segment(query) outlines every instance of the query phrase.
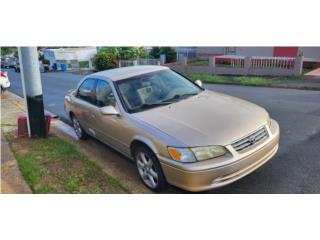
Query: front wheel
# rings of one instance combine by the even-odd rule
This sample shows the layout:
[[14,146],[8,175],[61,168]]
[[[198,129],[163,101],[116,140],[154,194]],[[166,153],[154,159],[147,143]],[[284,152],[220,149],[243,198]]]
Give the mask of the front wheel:
[[136,150],[135,151],[135,157],[136,165],[140,179],[141,179],[145,186],[152,190],[152,191],[159,192],[167,187],[167,183],[160,164],[157,158],[153,152],[148,148],[143,146],[138,146]]
[[72,114],[72,121],[73,127],[75,131],[75,132],[79,139],[83,139],[82,140],[87,138],[87,134],[86,133],[81,126],[79,121],[74,114],[73,116]]

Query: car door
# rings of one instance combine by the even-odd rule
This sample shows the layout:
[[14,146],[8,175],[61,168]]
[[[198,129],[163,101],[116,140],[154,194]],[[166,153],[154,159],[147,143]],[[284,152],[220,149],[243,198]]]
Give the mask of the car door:
[[119,111],[118,104],[115,98],[114,93],[110,85],[110,83],[104,80],[98,80],[96,88],[96,107],[93,113],[95,116],[95,120],[94,129],[96,133],[97,138],[102,141],[125,154],[129,153],[128,152],[128,147],[126,143],[121,140],[120,136],[123,131],[125,131],[124,120],[120,115],[105,115],[101,114],[101,107],[111,106],[115,107],[116,110]]
[[95,132],[93,127],[94,125],[94,115],[91,110],[95,108],[95,92],[96,88],[97,80],[92,78],[86,78],[82,83],[78,89],[78,90],[76,94],[76,101],[74,101],[74,108],[75,114],[78,119],[79,120],[81,125],[87,133],[93,136],[95,136]]

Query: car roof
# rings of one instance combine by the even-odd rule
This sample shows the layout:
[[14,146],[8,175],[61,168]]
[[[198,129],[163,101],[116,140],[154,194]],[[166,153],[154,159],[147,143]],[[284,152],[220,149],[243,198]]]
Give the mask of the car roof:
[[144,65],[142,66],[133,66],[129,67],[117,68],[109,70],[107,70],[95,73],[88,76],[86,77],[98,77],[107,78],[111,80],[112,81],[116,81],[144,74],[161,70],[170,69],[167,67],[155,65]]

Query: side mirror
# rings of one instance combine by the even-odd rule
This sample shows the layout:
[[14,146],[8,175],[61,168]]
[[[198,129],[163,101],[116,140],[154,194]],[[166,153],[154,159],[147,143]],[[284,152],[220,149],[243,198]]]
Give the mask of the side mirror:
[[203,86],[201,85],[203,85],[201,80],[196,80],[195,83],[196,84],[201,87]]
[[104,108],[103,106],[100,110],[101,114],[104,115],[120,115],[120,113],[114,108],[116,107],[110,106],[105,106]]

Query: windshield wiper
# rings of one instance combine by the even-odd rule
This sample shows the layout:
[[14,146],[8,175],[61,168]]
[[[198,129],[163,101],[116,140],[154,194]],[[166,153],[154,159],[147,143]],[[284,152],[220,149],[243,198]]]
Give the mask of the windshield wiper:
[[171,102],[159,102],[155,103],[145,103],[140,106],[136,109],[133,111],[139,111],[139,110],[151,108],[161,106],[167,105],[173,103]]
[[169,100],[169,102],[173,100],[177,100],[186,98],[190,96],[198,95],[198,93],[196,92],[191,93],[179,94],[178,94],[173,97],[169,99],[163,100],[163,102],[168,102]]

